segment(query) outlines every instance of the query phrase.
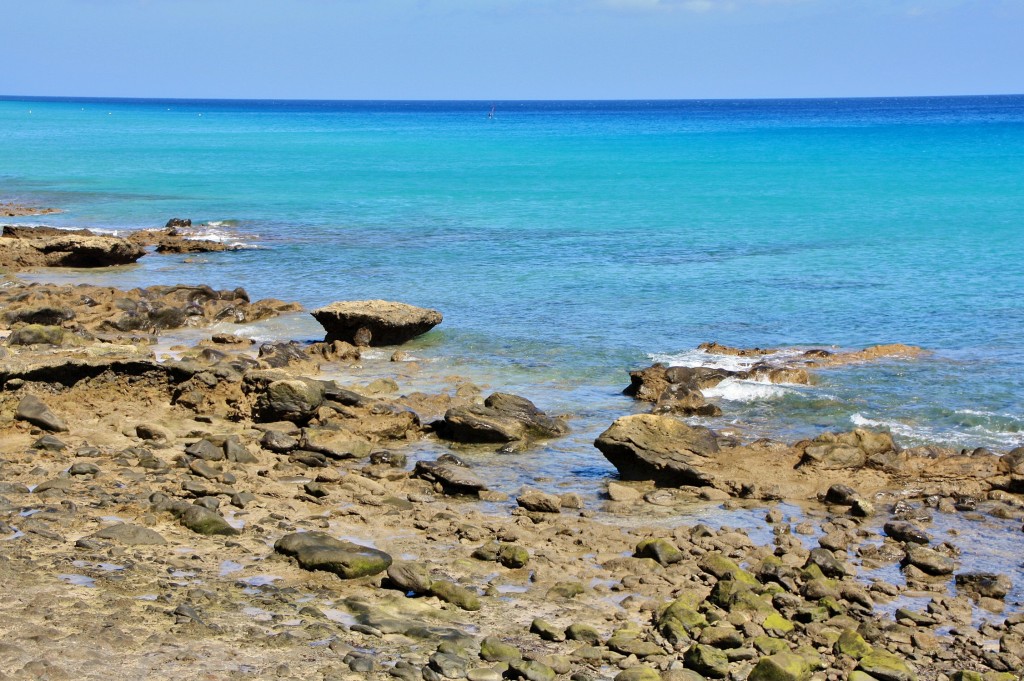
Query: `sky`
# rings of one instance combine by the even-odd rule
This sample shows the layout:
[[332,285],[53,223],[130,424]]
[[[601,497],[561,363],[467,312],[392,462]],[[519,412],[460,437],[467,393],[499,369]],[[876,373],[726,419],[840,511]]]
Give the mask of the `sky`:
[[0,0],[5,33],[0,95],[201,98],[318,99],[672,99],[889,96],[1024,93],[1024,0]]

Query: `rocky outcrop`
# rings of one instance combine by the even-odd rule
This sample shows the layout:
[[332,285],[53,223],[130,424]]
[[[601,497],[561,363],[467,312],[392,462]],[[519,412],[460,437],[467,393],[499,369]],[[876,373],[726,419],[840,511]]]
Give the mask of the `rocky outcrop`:
[[252,302],[244,289],[216,290],[208,286],[157,286],[128,290],[89,285],[16,284],[0,289],[0,307],[3,311],[0,328],[15,328],[22,324],[45,324],[58,325],[75,333],[132,332],[151,332],[182,327],[204,326],[218,322],[250,323],[300,309],[298,304],[269,299]]
[[889,433],[869,431],[862,429],[844,433],[824,433],[813,440],[800,442],[794,447],[802,453],[798,466],[810,466],[815,468],[828,470],[843,469],[856,469],[865,466],[869,461],[877,465],[882,465],[885,456],[897,453],[897,449]]
[[159,254],[184,254],[238,250],[241,246],[200,238],[188,230],[191,226],[191,220],[171,219],[164,229],[140,230],[132,233],[126,238],[133,243],[143,246],[155,247],[155,252]]
[[445,414],[443,420],[434,426],[439,437],[456,442],[478,444],[515,442],[558,437],[568,433],[568,427],[562,419],[548,416],[527,399],[504,393],[494,393],[485,400],[483,405],[450,408]]
[[124,239],[108,236],[87,236],[72,234],[62,234],[42,237],[8,236],[0,238],[0,268],[19,269],[29,267],[60,267],[91,268],[130,264],[135,262],[146,253],[143,248]]
[[702,464],[720,450],[714,433],[710,429],[699,426],[690,426],[675,418],[668,416],[641,414],[619,418],[597,438],[594,444],[616,468],[622,480],[653,480],[659,484],[674,486],[688,485],[705,486],[714,484],[714,477],[701,470]]
[[380,300],[342,301],[314,310],[311,314],[326,330],[326,342],[340,340],[358,346],[380,346],[401,344],[427,332],[442,321],[442,314],[436,310],[417,307],[403,303]]

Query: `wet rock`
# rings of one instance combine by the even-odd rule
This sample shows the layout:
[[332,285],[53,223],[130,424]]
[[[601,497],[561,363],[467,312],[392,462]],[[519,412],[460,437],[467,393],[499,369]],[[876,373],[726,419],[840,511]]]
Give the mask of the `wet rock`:
[[563,420],[548,416],[527,399],[518,396],[495,392],[485,400],[484,405],[449,408],[441,422],[435,425],[438,435],[446,439],[458,442],[483,444],[488,443],[504,443],[558,437],[568,433],[568,428]]
[[295,557],[303,568],[309,570],[319,570],[331,572],[346,580],[379,573],[387,569],[392,563],[392,558],[383,551],[336,539],[325,533],[319,532],[301,532],[286,535],[275,543],[275,550],[285,555]]
[[907,543],[912,543],[925,545],[930,543],[931,539],[929,535],[915,525],[911,523],[903,521],[891,521],[885,523],[883,527],[886,534],[897,541]]
[[125,545],[163,545],[167,543],[163,536],[151,529],[128,523],[119,523],[102,529],[92,535],[94,538],[111,540]]
[[224,518],[214,511],[202,506],[188,504],[188,508],[183,510],[179,518],[180,523],[195,533],[206,535],[222,535],[231,536],[240,534],[239,530],[231,526]]
[[483,480],[464,465],[447,460],[439,459],[433,462],[419,461],[414,468],[413,476],[438,484],[449,494],[466,494],[473,495],[488,488]]
[[561,500],[559,496],[544,493],[537,490],[528,490],[517,497],[517,504],[528,511],[547,513],[560,513],[561,504]]
[[436,310],[421,308],[402,303],[378,300],[336,302],[310,312],[326,331],[325,343],[340,340],[358,346],[377,346],[402,344],[430,330],[442,321],[442,314]]
[[713,484],[712,476],[698,469],[702,461],[718,452],[719,447],[713,431],[699,426],[691,427],[672,417],[640,414],[619,418],[596,439],[595,445],[618,470],[622,480],[653,480],[658,483],[672,486],[693,485],[700,486]]
[[854,469],[863,467],[871,457],[882,455],[896,451],[890,434],[886,433],[877,433],[861,429],[845,433],[825,433],[810,441],[797,444],[798,449],[802,450],[802,456],[798,466],[812,466],[825,470]]
[[936,576],[951,575],[955,569],[955,561],[951,558],[931,549],[916,545],[909,545],[906,550],[906,555],[903,561],[903,565],[911,565],[930,575]]
[[19,402],[15,414],[15,419],[25,421],[50,432],[65,432],[69,430],[65,421],[58,416],[41,400],[33,395],[25,395]]
[[956,574],[955,581],[958,590],[981,597],[1003,600],[1012,588],[1012,582],[1006,575],[982,572]]

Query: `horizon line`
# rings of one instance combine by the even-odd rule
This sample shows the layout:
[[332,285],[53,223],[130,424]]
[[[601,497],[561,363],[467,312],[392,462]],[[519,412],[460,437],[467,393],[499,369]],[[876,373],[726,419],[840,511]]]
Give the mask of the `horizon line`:
[[401,99],[397,98],[361,98],[339,99],[311,98],[214,97],[162,97],[140,96],[64,95],[16,95],[0,94],[0,101],[100,101],[207,102],[305,102],[328,103],[457,103],[503,102],[508,103],[593,102],[708,102],[803,101],[848,100],[985,98],[1022,97],[1022,93],[899,95],[811,96],[787,97],[704,97],[682,98],[657,97],[645,98],[569,98],[565,99],[529,98],[434,99],[420,98]]

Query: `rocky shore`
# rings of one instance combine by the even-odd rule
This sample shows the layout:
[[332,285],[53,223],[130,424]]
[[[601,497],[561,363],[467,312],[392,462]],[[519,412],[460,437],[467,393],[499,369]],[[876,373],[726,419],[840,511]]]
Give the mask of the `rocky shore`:
[[[967,517],[979,527],[1020,534],[1024,507],[1024,450],[968,452],[934,447],[903,449],[885,432],[824,433],[801,442],[746,441],[684,419],[715,414],[700,392],[726,373],[658,366],[633,372],[627,394],[652,404],[652,413],[625,414],[596,439],[594,454],[614,463],[620,477],[602,482],[600,500],[528,488],[504,489],[466,463],[468,451],[514,458],[568,434],[573,421],[544,411],[524,396],[485,392],[461,379],[433,394],[405,391],[397,378],[360,381],[364,353],[373,338],[410,338],[442,320],[398,308],[409,326],[399,334],[397,318],[366,324],[392,307],[379,301],[330,306],[360,320],[316,343],[256,343],[223,328],[296,311],[297,305],[197,285],[123,290],[103,287],[31,285],[10,279],[0,290],[0,475],[0,678],[29,679],[516,679],[828,681],[1019,680],[1024,661],[1024,616],[1009,572],[967,570],[960,557],[971,537],[938,538],[943,517]],[[747,374],[767,381],[806,382],[831,365],[922,353],[902,345],[856,352],[731,350],[764,360]],[[214,327],[204,340],[158,359],[153,342],[169,329]],[[704,509],[746,510],[762,532],[700,522]],[[325,380],[327,366],[352,377],[351,381]]]

